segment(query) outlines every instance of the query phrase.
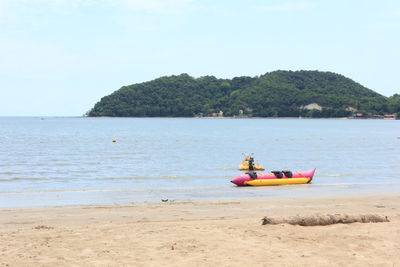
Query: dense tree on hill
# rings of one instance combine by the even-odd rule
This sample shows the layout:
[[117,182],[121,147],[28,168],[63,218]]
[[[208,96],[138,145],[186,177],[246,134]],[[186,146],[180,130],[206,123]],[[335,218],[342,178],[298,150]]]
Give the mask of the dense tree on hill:
[[[157,116],[182,117],[190,117],[202,114],[206,116],[221,111],[227,116],[238,115],[239,110],[243,110],[244,115],[267,117],[340,117],[347,116],[356,111],[367,114],[384,114],[390,112],[400,112],[400,96],[396,95],[387,98],[341,75],[329,72],[309,71],[276,71],[256,77],[236,77],[232,79],[218,79],[213,76],[194,78],[186,74],[163,77],[147,82],[125,86],[111,94],[102,98],[89,113],[89,116],[153,117]],[[315,103],[322,107],[321,110],[310,110],[303,108],[311,103]]]
[[399,118],[400,116],[400,94],[394,94],[393,96],[389,97],[388,102],[388,109],[390,113],[396,113]]

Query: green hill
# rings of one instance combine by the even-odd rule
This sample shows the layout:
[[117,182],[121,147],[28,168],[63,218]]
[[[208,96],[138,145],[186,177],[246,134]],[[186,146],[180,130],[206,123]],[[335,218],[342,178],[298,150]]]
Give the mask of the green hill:
[[[161,77],[152,81],[125,86],[100,100],[89,113],[89,116],[149,117],[191,117],[201,114],[205,116],[222,111],[225,116],[236,116],[241,109],[244,115],[266,117],[341,117],[350,115],[354,112],[359,112],[367,114],[385,114],[389,112],[399,111],[399,97],[387,98],[341,75],[330,72],[308,71],[275,71],[256,77],[236,77],[232,79],[218,79],[213,76],[194,78],[186,74],[175,76]],[[314,106],[318,109],[310,109]],[[310,107],[309,104],[315,104]]]

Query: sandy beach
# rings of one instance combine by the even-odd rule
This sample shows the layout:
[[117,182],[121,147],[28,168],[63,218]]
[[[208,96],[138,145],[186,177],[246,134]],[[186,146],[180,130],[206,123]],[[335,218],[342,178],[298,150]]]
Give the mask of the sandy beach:
[[[177,201],[105,206],[84,206],[0,209],[0,266],[136,266],[400,266],[400,194],[390,195],[367,195],[355,197],[315,198],[289,198],[255,199],[224,201]],[[329,214],[377,214],[387,216],[391,222],[373,223],[337,224],[325,226],[304,226],[284,224],[272,225],[260,225],[264,216],[284,217],[298,215]]]

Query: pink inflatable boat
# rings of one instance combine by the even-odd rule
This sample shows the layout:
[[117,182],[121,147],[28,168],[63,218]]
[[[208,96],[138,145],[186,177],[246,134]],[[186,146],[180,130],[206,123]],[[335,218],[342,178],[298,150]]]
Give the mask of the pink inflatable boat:
[[304,172],[279,171],[274,171],[270,173],[262,174],[264,173],[248,172],[249,173],[238,175],[234,180],[230,181],[238,186],[247,186],[245,185],[254,186],[273,185],[296,184],[303,184],[310,183],[314,175],[316,169],[315,169]]

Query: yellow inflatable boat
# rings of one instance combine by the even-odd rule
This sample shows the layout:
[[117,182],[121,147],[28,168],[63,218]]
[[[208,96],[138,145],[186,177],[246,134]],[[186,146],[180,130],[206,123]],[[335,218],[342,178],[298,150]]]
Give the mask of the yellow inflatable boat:
[[[264,167],[261,166],[257,164],[254,164],[254,158],[250,156],[246,156],[241,164],[239,164],[239,169],[242,170],[246,171],[251,170],[265,170]],[[252,168],[249,167],[252,166]]]

